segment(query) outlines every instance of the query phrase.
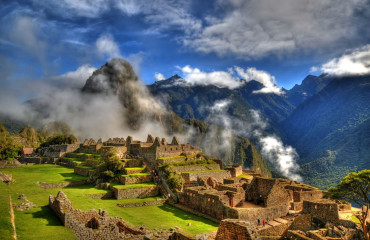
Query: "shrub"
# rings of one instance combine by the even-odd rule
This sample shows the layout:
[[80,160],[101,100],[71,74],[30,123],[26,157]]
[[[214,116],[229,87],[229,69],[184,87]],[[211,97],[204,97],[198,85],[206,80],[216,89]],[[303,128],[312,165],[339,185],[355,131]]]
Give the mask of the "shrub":
[[109,182],[113,180],[118,176],[122,174],[123,169],[123,165],[120,159],[117,155],[117,151],[114,149],[112,149],[103,154],[102,158],[103,158],[104,162],[97,167],[97,175],[98,180],[106,181]]
[[47,147],[51,145],[69,144],[71,144],[78,143],[78,142],[77,138],[73,135],[55,135],[53,136],[48,138],[45,142],[40,145],[40,147]]
[[175,189],[175,188],[178,189],[182,189],[182,187],[184,183],[184,182],[183,178],[179,175],[174,173],[170,173],[170,174],[167,180],[170,187],[170,188]]

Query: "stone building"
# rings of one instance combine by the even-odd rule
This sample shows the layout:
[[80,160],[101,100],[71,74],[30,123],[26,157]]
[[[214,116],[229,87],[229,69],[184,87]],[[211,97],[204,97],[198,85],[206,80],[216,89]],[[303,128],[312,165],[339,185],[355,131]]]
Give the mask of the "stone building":
[[258,177],[254,177],[251,183],[247,188],[245,192],[246,196],[245,197],[246,201],[265,207],[271,207],[284,204],[288,204],[290,199],[288,193],[285,189],[283,184],[277,179],[269,178]]

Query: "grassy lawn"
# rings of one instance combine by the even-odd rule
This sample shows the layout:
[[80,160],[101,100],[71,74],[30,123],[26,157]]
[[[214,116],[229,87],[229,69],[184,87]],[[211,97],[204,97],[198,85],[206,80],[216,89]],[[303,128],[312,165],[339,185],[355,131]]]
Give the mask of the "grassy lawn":
[[[96,194],[109,192],[111,190],[97,189],[90,185],[63,188],[44,189],[35,184],[36,181],[52,183],[84,180],[87,178],[73,173],[73,168],[68,168],[56,165],[33,165],[10,169],[0,169],[0,171],[7,174],[11,173],[16,183],[8,185],[0,182],[0,239],[11,239],[12,229],[9,220],[10,216],[9,211],[9,195],[11,195],[14,203],[18,204],[23,201],[16,198],[21,194],[25,194],[29,200],[37,205],[37,208],[27,211],[21,212],[15,211],[15,222],[17,231],[18,239],[54,239],[58,240],[71,239],[76,239],[72,230],[62,226],[60,221],[48,207],[48,201],[49,195],[55,196],[61,189],[72,202],[74,207],[84,211],[101,208],[108,211],[109,215],[121,217],[126,221],[135,225],[140,224],[144,224],[152,229],[157,228],[170,228],[176,226],[189,233],[194,234],[209,232],[217,230],[217,224],[205,219],[201,218],[165,204],[161,205],[129,208],[121,208],[116,206],[117,203],[125,204],[124,203],[144,201],[155,201],[156,197],[145,199],[124,199],[120,200],[112,199],[93,199],[87,196],[87,194]],[[190,222],[192,226],[186,226]]]
[[152,187],[157,186],[153,183],[141,183],[137,184],[130,184],[126,185],[116,184],[118,185],[110,184],[113,186],[118,189],[130,189],[135,188],[148,187]]

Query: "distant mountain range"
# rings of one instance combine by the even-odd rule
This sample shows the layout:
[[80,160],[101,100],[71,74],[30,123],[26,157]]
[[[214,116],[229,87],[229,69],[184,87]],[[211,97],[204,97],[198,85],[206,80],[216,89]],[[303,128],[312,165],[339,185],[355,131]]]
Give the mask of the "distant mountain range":
[[[256,81],[251,81],[238,88],[231,90],[227,88],[219,88],[215,86],[191,86],[184,83],[180,76],[176,75],[168,79],[156,82],[148,86],[153,95],[167,103],[172,110],[181,117],[201,119],[207,122],[212,121],[209,117],[213,106],[219,101],[227,99],[229,103],[226,114],[237,120],[247,122],[253,122],[251,110],[257,110],[261,112],[264,118],[271,126],[265,131],[278,135],[297,150],[300,156],[299,164],[303,164],[300,172],[307,183],[323,188],[335,185],[349,172],[363,169],[370,168],[370,111],[369,107],[370,99],[370,76],[355,76],[339,77],[323,74],[319,76],[308,75],[300,85],[296,85],[290,90],[285,90],[286,95],[266,94],[257,94],[252,92],[260,89],[264,86]],[[232,129],[237,126],[230,125]],[[243,132],[237,132],[243,136]],[[256,142],[251,137],[252,142]]]

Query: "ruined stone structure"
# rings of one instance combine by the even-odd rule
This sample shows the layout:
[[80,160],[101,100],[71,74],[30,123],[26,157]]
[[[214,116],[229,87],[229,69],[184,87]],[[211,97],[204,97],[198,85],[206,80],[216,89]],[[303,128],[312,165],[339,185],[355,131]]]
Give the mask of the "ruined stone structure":
[[49,206],[62,222],[64,226],[72,229],[78,239],[83,240],[87,239],[92,240],[124,239],[131,240],[157,239],[164,240],[195,240],[196,238],[179,230],[169,229],[171,230],[163,230],[159,233],[155,233],[144,225],[138,226],[133,226],[126,222],[122,218],[116,217],[109,217],[106,211],[99,209],[99,211],[94,210],[84,211],[73,208],[72,204],[65,194],[60,190],[56,196],[49,196]]
[[49,197],[49,206],[55,213],[62,222],[64,226],[73,229],[78,239],[143,239],[144,235],[150,230],[143,228],[141,229],[130,226],[120,218],[114,217],[108,217],[108,213],[104,211],[98,211],[92,210],[84,212],[78,209],[74,209],[71,203],[63,192],[61,190],[56,197],[52,196]]
[[157,136],[153,141],[153,138],[150,134],[146,142],[135,141],[134,142],[130,136],[126,139],[127,148],[130,153],[134,155],[143,157],[149,161],[154,161],[159,158],[175,157],[182,155],[195,155],[202,152],[202,151],[199,147],[193,146],[189,144],[181,144],[176,136],[173,137],[171,144],[168,144],[164,137],[161,141]]
[[278,179],[269,178],[255,177],[250,184],[246,190],[246,198],[245,196],[246,201],[252,202],[257,205],[265,207],[270,207],[289,203],[289,195],[287,191],[285,191],[284,186]]
[[217,230],[216,240],[236,240],[234,239],[243,240],[252,240],[257,239],[258,236],[257,231],[253,225],[247,222],[238,220],[236,219],[226,219],[222,221],[221,222],[218,231]]

